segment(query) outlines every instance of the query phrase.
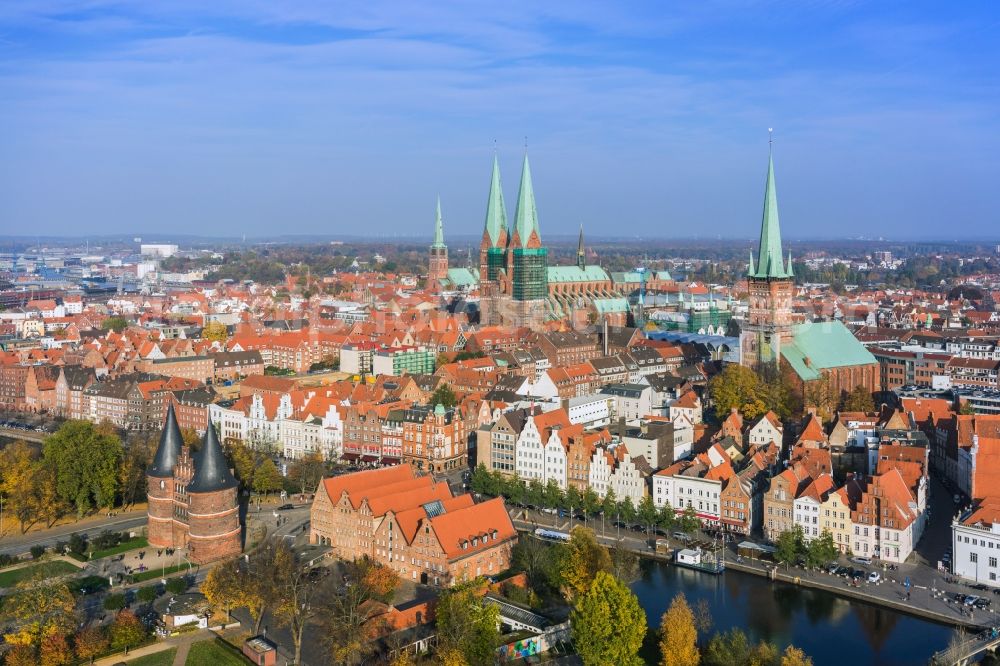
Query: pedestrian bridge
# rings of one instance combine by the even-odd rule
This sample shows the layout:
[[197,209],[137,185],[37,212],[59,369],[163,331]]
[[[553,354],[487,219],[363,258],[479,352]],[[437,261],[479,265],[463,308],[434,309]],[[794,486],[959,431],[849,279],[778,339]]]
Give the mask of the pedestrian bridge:
[[987,630],[936,653],[932,657],[930,663],[936,666],[965,666],[973,661],[977,657],[987,651],[997,648],[1000,644],[1000,633]]
[[499,607],[501,620],[503,624],[510,626],[514,630],[527,630],[542,634],[551,623],[548,619],[528,609],[490,594],[484,596],[485,603]]

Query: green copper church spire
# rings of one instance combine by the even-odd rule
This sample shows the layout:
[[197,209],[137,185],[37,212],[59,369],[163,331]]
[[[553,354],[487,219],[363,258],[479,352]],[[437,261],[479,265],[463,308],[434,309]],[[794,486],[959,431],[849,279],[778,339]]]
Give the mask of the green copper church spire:
[[773,157],[769,148],[769,162],[765,190],[764,207],[756,268],[752,263],[749,272],[750,277],[763,278],[791,278],[790,265],[786,268],[781,245],[781,237],[774,174]]
[[485,230],[489,235],[491,247],[496,247],[499,241],[501,231],[505,230],[507,226],[506,211],[503,196],[497,155],[494,153],[491,182],[485,224]]
[[527,153],[525,153],[523,163],[515,220],[515,230],[519,237],[521,248],[526,248],[533,230],[541,240],[529,163]]
[[431,247],[434,248],[444,248],[445,244],[443,234],[443,224],[442,219],[440,198],[439,195],[437,199],[435,232],[434,241]]

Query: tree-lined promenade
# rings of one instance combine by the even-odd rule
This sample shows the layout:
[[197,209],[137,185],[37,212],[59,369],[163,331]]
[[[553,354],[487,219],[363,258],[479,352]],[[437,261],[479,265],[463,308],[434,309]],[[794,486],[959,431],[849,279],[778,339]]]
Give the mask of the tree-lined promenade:
[[[81,420],[70,420],[45,439],[41,447],[22,441],[15,441],[0,451],[0,497],[2,504],[0,536],[16,527],[21,535],[37,527],[51,528],[62,518],[80,519],[99,512],[126,511],[146,498],[146,471],[154,456],[160,432],[131,433],[124,440],[110,423],[95,424]],[[239,441],[228,441],[225,448],[227,457],[243,489],[264,495],[282,491],[311,493],[327,471],[327,463],[316,454],[307,455],[290,466],[287,477],[283,477],[269,453],[255,450]],[[184,441],[194,452],[199,442],[199,435],[191,430],[182,430]]]

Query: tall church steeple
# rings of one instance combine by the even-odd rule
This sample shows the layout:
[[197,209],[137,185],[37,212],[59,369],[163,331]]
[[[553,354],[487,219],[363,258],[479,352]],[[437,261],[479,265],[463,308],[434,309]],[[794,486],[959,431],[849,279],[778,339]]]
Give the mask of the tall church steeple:
[[442,248],[446,247],[444,242],[443,231],[440,196],[438,195],[436,207],[436,219],[434,241],[431,247],[434,248]]
[[793,324],[791,304],[793,288],[791,254],[786,264],[783,256],[774,176],[773,153],[770,148],[758,253],[755,259],[751,250],[748,271],[749,305],[741,339],[741,360],[743,365],[754,367],[779,364],[783,346],[793,339]]
[[[528,248],[530,242],[535,248],[541,246],[541,239],[530,168],[528,157],[526,152],[523,161],[521,178],[515,220],[515,233],[520,248]],[[531,243],[532,233],[534,233],[537,240],[533,243]]]
[[497,155],[494,153],[490,187],[487,205],[484,233],[484,242],[488,242],[490,248],[504,245],[507,232],[507,219]]
[[428,280],[429,287],[433,288],[448,277],[448,250],[444,240],[440,196],[437,200],[434,241],[429,249]]
[[577,254],[577,265],[582,271],[586,265],[586,261],[584,241],[583,227],[581,223],[580,227]]
[[752,260],[748,273],[750,277],[765,278],[788,278],[792,276],[791,258],[789,254],[788,266],[784,263],[774,174],[773,151],[769,149],[769,161],[765,189],[763,215],[762,219],[757,260],[755,266]]

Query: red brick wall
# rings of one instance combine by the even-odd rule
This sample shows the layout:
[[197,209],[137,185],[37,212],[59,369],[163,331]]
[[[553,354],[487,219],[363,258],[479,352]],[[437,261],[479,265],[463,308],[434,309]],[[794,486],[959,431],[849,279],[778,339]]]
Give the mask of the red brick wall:
[[190,560],[199,564],[237,555],[241,552],[241,532],[235,487],[225,490],[208,493],[191,493],[190,497],[188,547]]

